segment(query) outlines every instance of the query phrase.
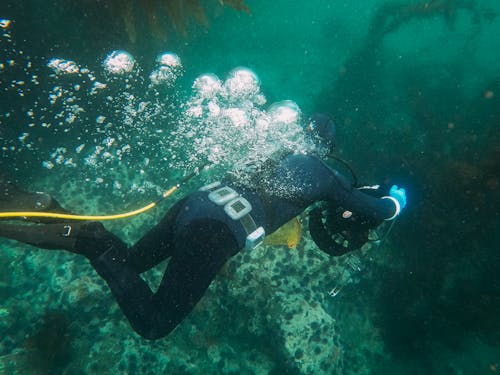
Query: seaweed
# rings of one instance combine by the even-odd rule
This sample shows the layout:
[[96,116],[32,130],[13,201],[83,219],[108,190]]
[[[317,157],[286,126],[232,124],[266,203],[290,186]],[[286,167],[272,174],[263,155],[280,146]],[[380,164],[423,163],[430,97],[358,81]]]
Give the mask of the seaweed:
[[[469,12],[475,24],[479,27],[482,22],[491,22],[498,17],[498,13],[493,9],[486,7],[482,7],[474,0],[420,0],[415,2],[401,1],[397,0],[384,3],[377,9],[371,19],[367,34],[361,45],[346,61],[333,89],[329,88],[327,92],[323,92],[320,97],[320,103],[327,101],[327,107],[332,102],[336,103],[337,109],[337,114],[346,116],[354,104],[359,102],[361,98],[373,97],[377,95],[377,86],[376,82],[382,73],[383,65],[381,61],[383,54],[383,42],[387,36],[397,31],[410,22],[429,19],[443,19],[451,30],[454,28],[460,11]],[[360,109],[358,114],[360,118],[366,115],[369,119],[369,113],[373,108]]]
[[62,370],[71,362],[73,354],[71,348],[71,344],[73,337],[70,333],[70,320],[66,313],[61,311],[47,311],[42,319],[42,323],[39,329],[25,340],[22,346],[27,354],[28,364],[34,374],[46,374],[53,373],[57,370]]
[[[500,194],[498,171],[500,167],[500,153],[498,127],[500,116],[497,93],[500,89],[500,78],[481,82],[482,91],[472,97],[461,89],[468,68],[463,60],[452,62],[411,63],[397,68],[394,98],[388,98],[383,90],[390,63],[384,54],[384,39],[411,22],[434,19],[441,21],[453,33],[460,15],[467,15],[474,34],[482,24],[498,17],[496,12],[470,0],[436,0],[409,2],[396,1],[385,3],[374,14],[367,34],[360,46],[345,62],[345,67],[333,88],[329,88],[322,101],[331,109],[334,102],[339,122],[356,123],[356,129],[364,136],[356,150],[377,148],[383,151],[377,161],[403,184],[407,184],[412,194],[412,204],[391,235],[392,247],[399,251],[389,254],[391,261],[374,271],[367,283],[378,291],[373,301],[376,307],[375,323],[383,338],[388,353],[397,359],[430,361],[425,365],[432,366],[432,352],[438,343],[452,349],[459,347],[466,337],[478,336],[497,345],[500,339],[498,318],[500,285],[496,280],[498,273],[498,207],[492,202],[498,202]],[[392,112],[408,115],[394,124],[391,118],[385,119]],[[366,153],[359,152],[352,157],[366,158]],[[473,47],[464,38],[465,49]]]
[[[214,8],[227,6],[235,10],[249,14],[250,10],[243,0],[225,0],[212,1],[209,6],[203,6],[199,0],[142,0],[138,1],[130,0],[123,1],[119,0],[104,0],[104,6],[112,9],[114,14],[118,14],[118,18],[122,20],[122,25],[131,43],[138,43],[138,29],[143,29],[154,38],[163,41],[167,39],[168,33],[167,29],[172,29],[177,33],[184,37],[188,36],[189,25],[192,23],[196,24],[206,29],[209,25],[208,17],[206,11],[206,7]],[[143,25],[143,20],[147,21]]]

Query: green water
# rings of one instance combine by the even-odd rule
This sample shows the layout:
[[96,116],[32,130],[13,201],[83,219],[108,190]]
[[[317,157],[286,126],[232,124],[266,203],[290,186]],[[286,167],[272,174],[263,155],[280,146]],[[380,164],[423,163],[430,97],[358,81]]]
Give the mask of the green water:
[[[186,103],[193,80],[202,73],[215,73],[223,80],[234,67],[245,66],[256,72],[268,104],[287,99],[297,102],[305,118],[316,110],[332,113],[337,125],[336,154],[350,162],[363,183],[398,183],[408,189],[408,207],[381,248],[339,259],[325,258],[306,235],[297,252],[277,247],[235,257],[217,279],[193,313],[168,337],[153,343],[143,340],[132,331],[103,283],[84,260],[62,252],[47,252],[5,241],[1,241],[0,312],[0,373],[57,373],[278,374],[492,374],[500,370],[499,192],[500,54],[500,6],[497,1],[440,0],[432,1],[247,1],[251,14],[218,7],[215,0],[202,2],[208,22],[208,28],[189,21],[187,35],[174,31],[165,11],[154,12],[167,37],[160,37],[140,9],[136,21],[136,41],[132,42],[119,12],[104,1],[7,1],[0,3],[0,18],[13,20],[1,42],[0,62],[7,66],[0,71],[0,170],[25,188],[50,190],[69,207],[80,212],[99,212],[136,207],[183,174],[183,168],[167,168],[161,154],[170,147],[149,131],[180,119],[179,104]],[[114,160],[92,169],[71,150],[85,142],[85,153],[102,141],[93,132],[96,117],[125,107],[128,102],[119,96],[123,83],[108,83],[114,95],[113,104],[103,105],[104,97],[92,97],[74,89],[74,80],[50,77],[47,61],[54,56],[78,62],[104,80],[102,61],[113,49],[131,52],[146,78],[159,52],[172,51],[180,56],[185,71],[174,90],[166,95],[173,108],[150,118],[138,117],[140,124],[132,130],[121,126],[113,135],[123,134],[134,150],[125,162]],[[54,86],[69,87],[85,111],[73,126],[57,126],[57,116],[64,108],[51,106],[47,98]],[[110,224],[109,228],[132,243],[166,211],[161,211],[123,224]],[[60,166],[48,170],[43,164],[60,145],[66,145],[79,168]],[[123,186],[151,182],[140,190],[116,189],[116,185],[96,182],[99,177],[118,180]],[[150,101],[139,79],[131,90],[141,100]],[[327,292],[340,283],[344,286],[338,297],[330,298]],[[26,131],[32,149],[18,139]],[[148,275],[154,284],[161,275],[161,270]],[[25,90],[12,81],[26,80]],[[40,84],[28,83],[35,73]],[[54,127],[42,128],[43,122],[54,122]],[[24,114],[35,107],[34,119]],[[196,188],[198,181],[180,194]],[[287,348],[301,346],[301,352]]]

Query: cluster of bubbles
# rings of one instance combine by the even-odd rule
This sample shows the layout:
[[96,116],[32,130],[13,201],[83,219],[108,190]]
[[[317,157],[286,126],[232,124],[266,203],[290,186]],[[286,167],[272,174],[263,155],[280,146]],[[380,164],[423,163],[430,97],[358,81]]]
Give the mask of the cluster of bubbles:
[[192,88],[192,96],[185,104],[184,116],[176,130],[182,143],[188,146],[191,159],[207,160],[211,163],[231,172],[243,179],[270,159],[277,159],[285,153],[308,153],[314,151],[315,145],[304,131],[301,121],[301,112],[296,103],[287,100],[265,107],[266,99],[260,88],[260,82],[254,71],[241,67],[233,70],[224,81],[212,74],[205,74],[195,79]]
[[[44,75],[44,88],[39,96],[29,103],[24,118],[16,118],[17,139],[7,139],[1,151],[4,158],[28,152],[32,160],[39,160],[41,166],[52,171],[68,168],[78,168],[86,183],[111,187],[113,192],[122,195],[134,190],[142,192],[152,189],[161,190],[170,178],[177,178],[183,173],[189,173],[201,165],[209,163],[220,172],[231,171],[242,179],[269,159],[278,158],[284,153],[301,153],[318,152],[317,147],[305,132],[299,107],[291,101],[284,101],[267,106],[257,74],[246,68],[235,68],[224,81],[213,74],[205,74],[196,78],[186,94],[178,82],[184,71],[180,58],[175,53],[165,52],[157,56],[155,68],[146,75],[135,58],[126,51],[113,51],[106,56],[97,73],[73,61],[59,57],[48,60],[45,68],[34,74],[30,72],[32,65],[31,61],[25,60],[27,74],[33,77],[32,81],[38,84],[39,75]],[[0,120],[0,126],[15,126],[7,121],[11,113],[7,112]],[[0,27],[7,30],[11,21],[0,20]],[[9,62],[0,61],[0,69],[5,69]],[[21,60],[22,52],[16,55]]]

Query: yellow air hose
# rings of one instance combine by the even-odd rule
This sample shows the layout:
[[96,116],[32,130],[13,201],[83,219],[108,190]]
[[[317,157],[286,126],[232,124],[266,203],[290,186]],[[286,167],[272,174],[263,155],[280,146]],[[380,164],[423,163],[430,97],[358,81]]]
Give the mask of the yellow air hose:
[[151,209],[164,199],[171,195],[181,186],[189,181],[190,179],[199,174],[199,170],[203,170],[205,167],[194,169],[196,170],[187,176],[179,183],[169,189],[162,194],[162,197],[155,202],[152,202],[145,206],[136,210],[119,214],[105,215],[81,215],[50,212],[0,212],[0,218],[38,217],[77,220],[84,220],[82,221],[90,220],[94,221],[113,220],[126,218],[138,215]]

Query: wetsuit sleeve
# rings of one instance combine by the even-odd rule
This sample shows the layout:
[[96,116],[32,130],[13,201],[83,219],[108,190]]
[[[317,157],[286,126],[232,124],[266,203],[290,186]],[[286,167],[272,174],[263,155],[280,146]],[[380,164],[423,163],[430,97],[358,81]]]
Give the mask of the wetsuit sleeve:
[[299,207],[304,208],[318,201],[327,201],[335,205],[341,206],[360,215],[379,221],[392,217],[396,209],[394,203],[387,199],[376,198],[364,193],[353,187],[351,183],[338,172],[330,168],[319,159],[313,156],[299,155],[291,155],[285,159],[277,169],[274,179],[276,184],[283,186],[290,196],[289,202],[295,203]]

